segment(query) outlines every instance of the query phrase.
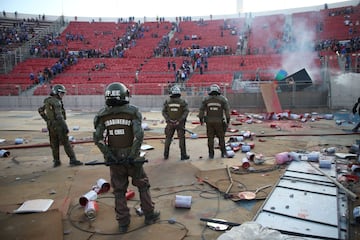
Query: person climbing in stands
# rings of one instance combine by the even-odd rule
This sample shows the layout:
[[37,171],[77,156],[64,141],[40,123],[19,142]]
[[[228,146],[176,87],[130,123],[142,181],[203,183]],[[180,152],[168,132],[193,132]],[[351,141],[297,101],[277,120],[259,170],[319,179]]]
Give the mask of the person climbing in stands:
[[[354,105],[352,111],[353,114],[355,115],[357,112],[360,117],[360,96],[357,101]],[[360,120],[357,125],[352,129],[352,132],[358,132],[360,127]],[[359,107],[358,109],[356,108]]]
[[[206,128],[208,141],[208,145],[209,159],[214,159],[214,141],[215,135],[219,141],[219,145],[221,152],[221,158],[227,157],[225,145],[225,133],[227,128],[230,121],[230,117],[229,104],[227,98],[221,95],[220,87],[216,84],[212,84],[207,97],[203,100],[200,108],[198,117],[202,126],[206,122]],[[225,114],[225,120],[223,119]]]
[[114,190],[116,219],[118,221],[119,231],[123,233],[127,232],[130,222],[130,213],[127,205],[126,194],[129,183],[129,177],[132,177],[132,184],[138,188],[141,206],[143,212],[145,217],[144,223],[148,225],[156,222],[159,218],[160,212],[154,210],[154,207],[149,190],[150,186],[148,177],[143,168],[144,161],[141,161],[140,150],[144,136],[144,132],[142,128],[142,116],[137,107],[129,104],[130,93],[125,85],[119,82],[115,82],[108,85],[105,90],[105,100],[106,106],[97,113],[94,119],[94,125],[95,131],[93,135],[94,143],[100,150],[104,156],[106,164],[110,169],[111,184]]
[[49,134],[50,145],[52,150],[53,160],[54,164],[53,167],[57,167],[61,165],[59,149],[62,142],[65,151],[70,160],[70,166],[74,166],[83,165],[83,163],[77,160],[73,149],[70,143],[68,135],[69,131],[68,127],[66,123],[66,113],[63,104],[62,99],[66,92],[66,88],[62,85],[55,85],[52,89],[49,97],[44,100],[44,105],[38,108],[38,111],[41,117],[46,121]]
[[169,157],[169,150],[172,140],[173,136],[176,130],[179,141],[179,145],[181,154],[181,160],[186,160],[190,158],[186,151],[185,132],[185,126],[187,117],[189,113],[188,105],[187,101],[181,98],[181,89],[177,86],[173,86],[170,91],[170,97],[164,101],[162,110],[162,114],[165,119],[166,123],[165,132],[166,140],[165,138],[164,154],[164,158],[166,161]]

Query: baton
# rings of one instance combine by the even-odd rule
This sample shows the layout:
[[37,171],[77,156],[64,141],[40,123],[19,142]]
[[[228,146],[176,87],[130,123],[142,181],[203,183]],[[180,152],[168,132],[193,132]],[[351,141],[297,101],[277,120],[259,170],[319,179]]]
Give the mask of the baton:
[[[126,160],[124,161],[114,162],[108,162],[110,163],[104,162],[99,162],[96,160],[88,162],[87,161],[84,165],[92,166],[95,165],[119,165],[127,163],[130,163]],[[146,159],[142,160],[136,160],[131,163],[137,164],[135,163],[144,163],[149,161]]]

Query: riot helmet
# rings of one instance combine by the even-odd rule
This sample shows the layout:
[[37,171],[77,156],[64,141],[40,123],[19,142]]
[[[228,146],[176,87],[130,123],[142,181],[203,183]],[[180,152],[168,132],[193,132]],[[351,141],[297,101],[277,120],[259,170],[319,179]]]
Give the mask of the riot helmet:
[[171,89],[170,93],[170,97],[174,98],[182,96],[181,95],[181,91],[179,87],[177,86],[173,86]]
[[208,95],[219,95],[221,94],[220,87],[216,84],[212,84],[210,87]]
[[65,95],[66,91],[66,90],[64,86],[60,84],[55,85],[53,86],[51,91],[51,95],[59,95],[60,93],[64,93]]
[[105,97],[106,105],[111,106],[120,106],[129,103],[130,92],[129,91],[127,87],[123,84],[118,82],[115,82],[108,85],[105,90]]

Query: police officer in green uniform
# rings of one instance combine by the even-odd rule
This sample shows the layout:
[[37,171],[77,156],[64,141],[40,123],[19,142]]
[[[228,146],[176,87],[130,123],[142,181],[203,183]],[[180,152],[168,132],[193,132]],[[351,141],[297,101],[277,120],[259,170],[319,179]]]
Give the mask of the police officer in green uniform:
[[163,105],[162,114],[166,121],[165,134],[166,137],[164,151],[164,160],[168,159],[169,155],[169,150],[172,140],[173,136],[176,130],[179,140],[179,144],[181,155],[181,160],[186,160],[190,158],[186,151],[185,134],[185,125],[187,117],[189,113],[188,105],[187,101],[181,98],[181,89],[177,86],[173,86],[170,91],[170,98],[166,99]]
[[129,183],[129,175],[132,180],[132,184],[138,188],[142,210],[145,216],[145,224],[152,224],[159,218],[160,212],[154,210],[154,204],[152,201],[149,189],[150,187],[149,180],[143,168],[143,162],[139,163],[140,155],[140,150],[144,136],[144,132],[141,125],[142,120],[142,116],[137,107],[129,104],[130,93],[126,86],[121,83],[115,82],[110,84],[106,87],[105,94],[106,106],[98,112],[94,119],[94,123],[95,131],[93,137],[95,143],[104,156],[106,164],[109,166],[110,170],[111,183],[114,190],[115,198],[115,210],[120,232],[126,232],[130,223],[130,213],[127,205],[126,194]]
[[230,121],[230,115],[229,106],[227,98],[221,95],[220,87],[216,84],[212,84],[209,89],[208,95],[202,102],[198,117],[202,126],[205,121],[208,140],[208,146],[209,158],[212,159],[214,158],[214,141],[215,135],[219,141],[219,145],[221,152],[221,157],[227,157],[226,153],[225,144],[225,133],[228,125]]
[[66,92],[66,88],[62,85],[55,85],[52,89],[49,97],[44,100],[44,105],[38,108],[38,111],[42,118],[46,121],[49,132],[49,136],[50,144],[52,151],[54,165],[52,166],[57,167],[61,165],[59,148],[61,142],[67,155],[70,159],[70,166],[74,166],[83,165],[83,163],[77,160],[73,149],[69,141],[69,137],[68,136],[69,130],[65,120],[66,120],[66,113],[63,104],[62,99]]

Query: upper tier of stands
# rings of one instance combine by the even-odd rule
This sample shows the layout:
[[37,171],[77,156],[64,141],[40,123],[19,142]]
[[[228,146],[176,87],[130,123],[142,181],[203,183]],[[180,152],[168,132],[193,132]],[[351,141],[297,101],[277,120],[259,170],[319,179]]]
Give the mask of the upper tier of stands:
[[[321,56],[331,56],[329,63],[334,72],[340,71],[336,51],[343,57],[349,58],[349,64],[359,62],[351,53],[359,53],[360,45],[359,23],[360,15],[360,5],[339,8],[295,13],[290,15],[280,14],[264,16],[231,18],[223,20],[218,19],[191,21],[187,20],[174,23],[164,21],[139,23],[133,22],[85,22],[71,21],[63,32],[45,46],[37,46],[38,52],[31,58],[19,64],[8,74],[0,75],[1,95],[18,95],[20,90],[25,90],[33,85],[29,78],[30,73],[37,74],[68,57],[69,52],[82,52],[82,56],[78,57],[75,63],[65,66],[63,71],[51,80],[51,84],[63,84],[72,89],[78,84],[93,86],[77,88],[73,91],[69,89],[69,94],[102,94],[104,85],[118,80],[135,89],[136,94],[163,94],[163,86],[176,81],[176,74],[186,59],[190,62],[193,70],[186,80],[187,85],[207,85],[213,83],[231,84],[235,74],[241,72],[242,80],[254,80],[259,78],[263,80],[274,80],[275,73],[281,69],[291,73],[304,68],[311,72],[314,82],[321,82],[320,72]],[[13,35],[5,34],[11,27],[11,21],[16,28],[24,20],[3,18],[0,21],[2,33],[1,44],[2,49],[8,48],[7,38],[16,39]],[[37,88],[33,94],[49,94],[49,84]],[[44,56],[44,52],[54,50],[60,54],[55,58],[38,58]],[[46,26],[47,21],[34,21],[24,25],[40,28],[40,22]],[[238,49],[240,39],[246,40],[245,51]],[[218,46],[227,50],[218,54],[213,51]],[[197,58],[202,59],[201,68],[194,66]],[[342,41],[352,40],[340,46]],[[101,63],[104,67],[98,68]],[[176,69],[172,68],[174,62]]]
[[[178,23],[177,31],[175,33],[170,43],[170,48],[200,48],[214,46],[228,46],[230,53],[235,53],[237,46],[238,36],[237,34],[233,34],[231,29],[226,26],[226,21],[222,20],[212,20],[208,21],[202,20],[197,21],[186,21]],[[182,42],[179,45],[179,40]]]

